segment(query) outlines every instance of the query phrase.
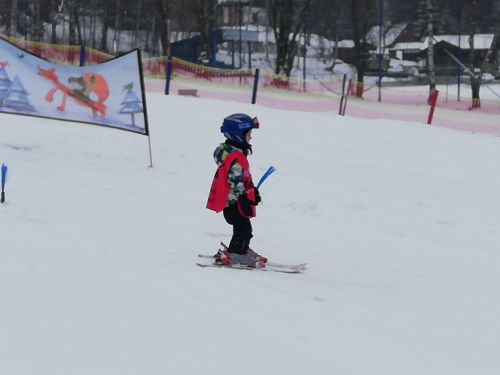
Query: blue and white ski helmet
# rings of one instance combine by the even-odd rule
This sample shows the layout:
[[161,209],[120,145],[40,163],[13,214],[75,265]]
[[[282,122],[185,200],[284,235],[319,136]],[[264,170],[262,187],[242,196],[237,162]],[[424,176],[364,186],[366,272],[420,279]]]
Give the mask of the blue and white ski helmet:
[[245,145],[245,136],[247,132],[251,130],[259,127],[259,122],[257,117],[252,118],[246,114],[236,113],[224,118],[223,123],[221,130],[225,137],[233,142],[238,145]]

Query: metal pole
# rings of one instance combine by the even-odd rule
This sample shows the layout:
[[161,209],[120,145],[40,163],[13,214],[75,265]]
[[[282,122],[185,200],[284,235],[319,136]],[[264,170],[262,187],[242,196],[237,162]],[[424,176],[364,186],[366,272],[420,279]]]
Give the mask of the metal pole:
[[254,80],[254,84],[252,98],[252,104],[255,104],[257,99],[258,81],[259,81],[260,69],[257,68],[255,72]]
[[303,90],[306,91],[306,81],[307,77],[306,72],[306,63],[307,49],[306,45],[307,31],[307,8],[304,13],[304,36],[303,55]]
[[[458,42],[459,46],[458,53],[458,57],[459,61],[462,61],[461,35],[462,31],[462,26],[463,4],[463,0],[458,0],[459,4],[458,11]],[[462,100],[461,99],[461,65],[457,63],[457,93],[458,101]]]
[[265,49],[266,61],[269,61],[269,37],[268,33],[269,25],[269,0],[266,0],[266,17],[265,36]]
[[239,24],[239,68],[242,69],[242,4],[241,0],[239,0],[239,18],[238,16]]
[[165,95],[169,95],[170,93],[170,87],[172,72],[173,65],[173,61],[172,56],[168,56],[167,60],[166,71],[166,80],[165,91]]
[[339,109],[339,115],[342,115],[343,105],[343,103],[345,99],[345,92],[347,75],[345,74],[343,75],[342,90],[340,102]]
[[379,75],[378,84],[378,101],[381,102],[381,97],[382,77],[382,63],[384,50],[383,41],[383,20],[384,4],[384,0],[379,0],[379,38],[378,65],[378,71]]
[[153,168],[153,161],[152,154],[151,139],[150,134],[148,134],[148,138],[149,152],[150,162],[150,166],[148,167]]

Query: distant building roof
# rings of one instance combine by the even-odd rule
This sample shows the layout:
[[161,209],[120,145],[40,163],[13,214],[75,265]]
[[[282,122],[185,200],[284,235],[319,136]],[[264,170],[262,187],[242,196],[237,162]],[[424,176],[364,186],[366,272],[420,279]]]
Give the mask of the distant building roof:
[[[458,35],[434,35],[434,44],[441,42],[447,43],[456,47],[459,47],[459,38],[460,40],[460,48],[464,50],[470,49],[469,40],[469,35],[462,35],[460,39]],[[415,42],[397,43],[391,50],[410,51],[422,51],[427,49],[428,43],[429,38],[428,37],[422,42]],[[490,49],[492,45],[494,37],[494,34],[474,34],[474,48],[477,50],[486,49]]]
[[[406,28],[408,25],[408,23],[399,23],[397,24],[383,28],[384,39],[382,42],[384,47],[389,46],[394,43],[401,34]],[[367,34],[367,41],[374,46],[378,48],[379,42],[379,38],[380,26],[376,25],[371,28]]]
[[[442,41],[460,48],[466,50],[470,49],[469,40],[469,35],[462,35],[460,39],[458,35],[435,35],[434,38],[438,43]],[[494,37],[494,34],[474,34],[474,49],[480,50],[481,49],[490,49],[492,45]],[[428,36],[423,42],[423,49],[427,48],[428,42]],[[459,43],[459,38],[460,40],[460,46]]]

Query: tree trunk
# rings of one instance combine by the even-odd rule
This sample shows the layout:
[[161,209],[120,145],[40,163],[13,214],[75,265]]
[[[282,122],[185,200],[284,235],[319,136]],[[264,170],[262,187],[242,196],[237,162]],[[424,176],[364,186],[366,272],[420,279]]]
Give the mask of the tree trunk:
[[119,31],[121,23],[121,2],[120,0],[116,0],[115,15],[114,29],[113,46],[113,54],[116,54],[120,49],[120,31]]
[[[295,8],[296,2],[293,0],[276,0],[272,2],[273,28],[275,36],[277,53],[276,62],[275,73],[278,74],[284,73],[288,78],[293,68],[293,63],[297,50],[297,36],[304,23],[305,15],[309,7],[310,0],[306,0],[303,4],[302,8],[297,12]],[[293,28],[293,33],[291,37],[290,36]]]
[[109,14],[108,8],[108,4],[106,1],[103,5],[104,9],[102,10],[104,10],[102,18],[102,33],[100,43],[100,47],[99,49],[104,52],[108,52],[107,42],[109,23],[109,17],[108,12]]
[[426,7],[427,25],[428,41],[427,62],[429,85],[429,98],[428,100],[430,104],[431,96],[432,92],[436,89],[435,68],[434,59],[434,51],[433,44],[434,46],[433,33],[433,4],[432,0],[426,0]]
[[472,74],[470,74],[472,97],[472,101],[471,108],[480,108],[481,105],[480,100],[480,94],[482,70],[482,66],[476,66],[476,57],[475,44],[474,42],[476,30],[477,12],[478,7],[477,0],[472,0],[471,5],[469,33],[469,68]]
[[[6,21],[6,34],[9,35],[15,35],[16,32],[17,34],[17,17],[17,0],[12,0],[11,6],[10,9],[10,15],[8,19]],[[6,12],[7,14],[7,10],[6,8]]]
[[76,29],[77,35],[77,39],[78,45],[82,46],[84,43],[84,38],[82,34],[82,31],[80,22],[80,18],[79,14],[78,5],[75,4],[74,8],[73,9],[73,16],[74,22]]
[[50,15],[51,29],[51,39],[50,39],[52,44],[57,44],[57,35],[56,31],[57,21],[58,16],[56,0],[51,0],[51,11]]
[[471,81],[472,99],[472,104],[471,108],[480,108],[481,106],[480,96],[481,80],[481,71],[478,72],[474,74],[476,75],[470,77]]
[[40,0],[30,0],[32,1],[31,5],[32,9],[32,40],[39,41],[41,40],[43,29],[40,22]]
[[[168,53],[169,47],[169,36],[167,36],[167,21],[170,17],[170,10],[171,2],[164,0],[155,0],[156,8],[159,17],[154,17],[155,23],[158,18],[159,22],[159,35],[163,51],[162,52],[163,57]],[[158,34],[153,27],[153,39],[155,40],[155,44],[157,39]],[[153,47],[155,49],[157,48]]]
[[75,16],[76,12],[74,4],[70,3],[71,5],[68,6],[68,14],[69,22],[68,20],[69,26],[69,45],[73,45],[77,44],[77,33],[76,29]]
[[90,35],[91,47],[95,49],[97,44],[96,38],[97,28],[97,11],[96,2],[95,0],[91,0],[91,10],[90,12],[91,16],[90,29],[91,27]]
[[333,61],[332,66],[328,69],[331,70],[333,72],[338,58],[338,54],[339,34],[339,22],[340,21],[336,20],[335,33],[335,46],[333,50]]
[[357,71],[356,94],[357,97],[362,97],[364,90],[364,78],[366,61],[366,48],[365,37],[366,33],[361,31],[359,25],[358,21],[360,17],[358,4],[358,0],[350,0],[351,10],[351,17],[353,36],[354,43],[355,65]]
[[134,39],[134,45],[139,45],[139,36],[142,17],[141,16],[141,6],[142,2],[139,0],[136,5],[136,17]]

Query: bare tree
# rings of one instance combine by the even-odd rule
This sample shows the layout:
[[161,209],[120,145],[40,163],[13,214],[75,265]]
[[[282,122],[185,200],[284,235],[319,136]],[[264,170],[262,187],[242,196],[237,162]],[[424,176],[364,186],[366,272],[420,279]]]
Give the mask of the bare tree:
[[160,38],[163,50],[163,55],[166,55],[169,49],[169,36],[167,30],[167,22],[171,17],[171,2],[167,0],[155,0],[155,7],[157,11],[160,31]]
[[275,74],[284,74],[289,77],[293,68],[293,64],[297,51],[297,37],[303,26],[305,21],[305,16],[309,7],[310,0],[271,0],[270,8],[271,12],[272,26],[275,35],[277,52]]
[[427,32],[429,37],[428,39],[427,62],[428,71],[429,87],[430,95],[436,88],[435,68],[434,59],[434,50],[433,43],[434,45],[433,35],[434,31],[433,29],[434,23],[433,0],[425,0],[426,9],[426,13]]
[[18,18],[17,20],[18,14],[18,0],[13,0],[11,6],[11,18],[10,16],[11,24],[11,29],[13,33],[17,33],[18,25]]
[[354,63],[357,73],[356,96],[362,97],[364,90],[364,78],[369,56],[369,45],[367,41],[367,34],[371,25],[374,14],[374,2],[371,0],[350,0],[351,11],[352,33],[354,45],[355,63]]
[[51,0],[50,5],[50,13],[49,17],[50,17],[51,30],[51,34],[50,43],[55,44],[57,43],[57,37],[56,28],[58,20],[58,4],[56,4],[56,0]]
[[438,18],[439,10],[436,6],[436,0],[419,0],[418,5],[418,15],[416,24],[417,24],[416,32],[418,36],[427,38],[427,55],[426,60],[427,64],[427,75],[429,83],[429,101],[432,93],[436,87],[435,54],[434,51],[434,45],[435,41],[434,34],[436,27],[436,21]]
[[212,55],[217,51],[212,51],[212,33],[215,28],[215,12],[217,4],[217,0],[204,0],[203,3],[202,17],[200,18],[203,41],[203,50],[205,54],[208,61],[211,61],[213,56]]
[[486,66],[491,59],[495,51],[497,51],[498,46],[499,28],[493,23],[491,28],[494,36],[490,48],[481,58],[476,51],[475,38],[479,28],[483,22],[493,15],[498,15],[498,6],[492,1],[485,1],[471,0],[468,4],[467,11],[469,23],[469,55],[468,68],[464,69],[466,73],[470,76],[472,96],[472,108],[479,108],[481,105],[480,94],[480,90],[482,82],[482,76]]

